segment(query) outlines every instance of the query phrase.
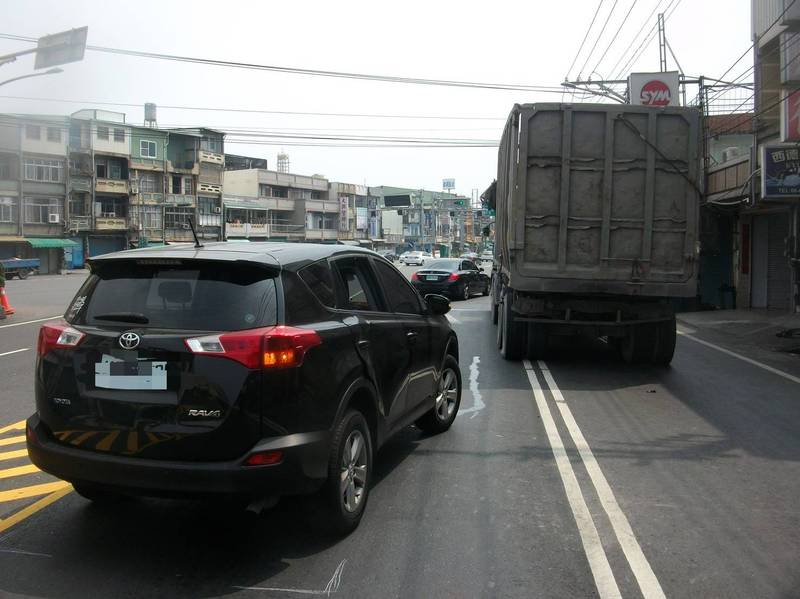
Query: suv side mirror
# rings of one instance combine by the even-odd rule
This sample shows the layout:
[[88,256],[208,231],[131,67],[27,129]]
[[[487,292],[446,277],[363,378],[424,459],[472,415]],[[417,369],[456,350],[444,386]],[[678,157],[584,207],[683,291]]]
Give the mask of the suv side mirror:
[[431,312],[435,315],[444,315],[449,312],[451,307],[449,299],[441,295],[435,294],[429,294],[424,297]]

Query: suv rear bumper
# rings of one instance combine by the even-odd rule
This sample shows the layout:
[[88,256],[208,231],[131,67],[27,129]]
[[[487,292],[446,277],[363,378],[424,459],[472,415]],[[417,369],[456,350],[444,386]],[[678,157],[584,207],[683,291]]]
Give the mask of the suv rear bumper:
[[283,451],[283,459],[279,464],[262,466],[244,466],[246,455],[233,461],[206,462],[165,461],[104,454],[93,451],[65,446],[55,440],[36,414],[27,419],[27,447],[31,461],[40,469],[68,482],[97,484],[128,494],[150,496],[188,496],[234,494],[257,495],[287,495],[313,492],[321,487],[327,476],[329,435],[327,431],[301,433],[266,439],[260,442],[248,453],[278,450]]

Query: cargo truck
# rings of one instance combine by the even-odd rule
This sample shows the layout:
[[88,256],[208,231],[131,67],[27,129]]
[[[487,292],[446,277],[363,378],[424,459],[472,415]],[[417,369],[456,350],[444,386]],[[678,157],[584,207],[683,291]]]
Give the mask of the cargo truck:
[[615,104],[535,104],[515,105],[506,123],[499,150],[497,179],[484,198],[496,209],[495,264],[492,277],[492,317],[497,327],[497,346],[505,359],[536,358],[544,354],[550,337],[558,335],[583,335],[603,338],[618,348],[626,363],[669,364],[675,350],[676,324],[671,299],[696,296],[699,208],[702,195],[702,140],[700,112],[692,108],[652,107]]

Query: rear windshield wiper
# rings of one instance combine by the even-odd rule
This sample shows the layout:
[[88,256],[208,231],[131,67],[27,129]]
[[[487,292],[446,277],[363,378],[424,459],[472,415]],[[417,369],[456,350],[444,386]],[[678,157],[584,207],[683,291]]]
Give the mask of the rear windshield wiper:
[[140,324],[145,324],[149,323],[149,318],[140,313],[124,312],[119,312],[113,313],[95,315],[92,317],[96,320],[104,320],[111,321],[128,322]]

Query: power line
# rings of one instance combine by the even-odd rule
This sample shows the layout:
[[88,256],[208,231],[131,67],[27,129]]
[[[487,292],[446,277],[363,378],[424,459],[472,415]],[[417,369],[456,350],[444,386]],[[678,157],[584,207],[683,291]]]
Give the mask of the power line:
[[631,41],[627,48],[622,52],[618,60],[609,71],[609,73],[614,73],[623,59],[636,42],[650,20],[664,0],[659,0],[651,12],[647,17],[637,33]]
[[[193,106],[168,105],[159,104],[158,106],[163,109],[257,114],[293,115],[302,116],[326,116],[356,118],[418,119],[423,120],[482,120],[505,121],[505,118],[496,117],[433,115],[376,114],[370,113],[305,112],[299,111],[252,109],[207,107]],[[144,103],[131,103],[85,100],[63,99],[22,96],[0,95],[0,98],[57,103],[63,103],[87,105],[132,107],[140,108]]]
[[[142,51],[101,46],[87,45],[86,49],[91,51],[144,58],[231,68],[247,69],[301,75],[408,84],[514,91],[525,91],[547,93],[563,93],[561,87],[516,84],[479,82],[392,76],[340,71],[332,71],[251,63]],[[37,42],[37,38],[0,33],[0,38],[18,41]]]
[[611,47],[612,47],[629,17],[638,0],[633,0],[633,1],[628,11],[616,31],[612,36],[610,41],[594,68],[592,72],[598,72],[600,65],[605,58]]
[[[622,69],[620,69],[620,74],[633,67],[656,36],[657,32],[657,24],[653,26],[648,34],[634,53]],[[677,0],[676,4],[675,0],[671,0],[664,10],[665,15],[664,20],[665,24],[682,2],[682,0]]]
[[569,80],[569,76],[583,48],[591,30],[594,24],[598,14],[605,0],[600,0],[587,30],[577,52],[574,57],[565,77],[565,80]]
[[[580,79],[583,72],[590,59],[607,26],[609,21],[615,10],[618,0],[614,0],[614,3],[611,8],[596,40],[594,44],[586,57],[586,59],[578,74],[578,79]],[[591,72],[588,76],[591,77]]]

